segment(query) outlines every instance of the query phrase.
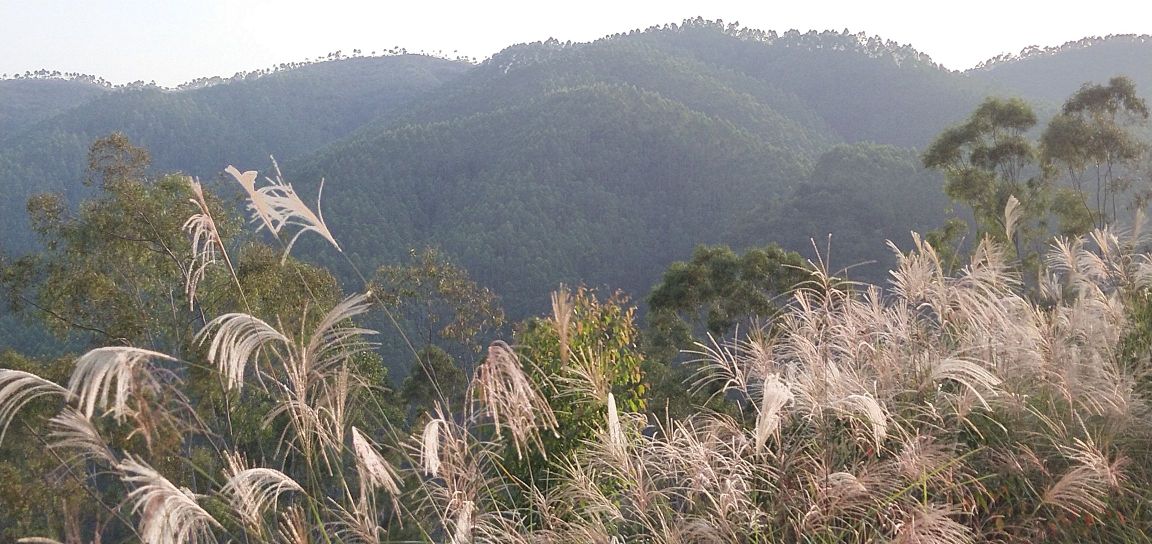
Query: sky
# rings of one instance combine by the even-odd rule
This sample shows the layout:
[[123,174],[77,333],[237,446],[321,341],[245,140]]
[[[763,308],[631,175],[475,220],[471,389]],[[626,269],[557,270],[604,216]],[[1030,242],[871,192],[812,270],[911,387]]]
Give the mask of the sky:
[[1132,12],[1135,0],[1099,0],[1068,10],[1049,2],[1007,0],[921,1],[890,0],[690,1],[677,0],[479,1],[229,0],[0,0],[0,75],[43,69],[94,74],[117,84],[140,80],[171,87],[202,76],[221,76],[319,57],[334,51],[381,51],[392,47],[483,59],[512,44],[553,39],[577,42],[700,16],[764,30],[826,30],[862,32],[915,47],[946,67],[961,70],[1002,53],[1015,53],[1030,45],[1053,46],[1085,37],[1113,34],[1152,34],[1152,18]]

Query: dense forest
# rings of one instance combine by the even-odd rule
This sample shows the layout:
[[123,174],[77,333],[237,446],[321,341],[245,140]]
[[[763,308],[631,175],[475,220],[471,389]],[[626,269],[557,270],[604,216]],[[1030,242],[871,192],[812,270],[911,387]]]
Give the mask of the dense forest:
[[1148,465],[1152,263],[1138,225],[1152,193],[1151,37],[1114,35],[996,57],[967,72],[949,71],[910,47],[850,32],[779,33],[696,19],[581,43],[516,44],[480,63],[409,54],[343,57],[163,88],[46,71],[0,82],[0,461],[0,538],[51,537],[44,542],[308,542],[473,541],[1141,542],[1152,534]]

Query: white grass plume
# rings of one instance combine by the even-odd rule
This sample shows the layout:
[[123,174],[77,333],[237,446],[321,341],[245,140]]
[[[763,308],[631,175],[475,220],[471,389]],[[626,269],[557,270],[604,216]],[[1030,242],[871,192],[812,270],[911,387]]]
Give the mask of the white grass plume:
[[756,421],[755,436],[755,447],[757,452],[762,452],[770,436],[779,437],[779,433],[781,418],[780,412],[787,404],[793,400],[794,396],[788,385],[781,381],[778,374],[771,374],[765,380],[762,390],[762,396]]
[[495,341],[489,347],[487,355],[477,370],[470,387],[481,398],[485,414],[489,416],[495,428],[497,439],[505,428],[511,433],[518,456],[522,456],[525,448],[529,442],[534,442],[543,449],[539,439],[539,429],[556,430],[557,421],[549,403],[537,390],[531,379],[527,376],[512,348],[502,341]]
[[222,246],[215,222],[208,207],[201,184],[190,176],[186,178],[195,198],[189,199],[198,208],[198,212],[188,218],[181,228],[191,236],[192,259],[185,272],[185,292],[188,298],[189,308],[193,306],[198,285],[205,275],[208,266],[217,261],[217,248]]
[[385,490],[395,498],[399,497],[401,493],[398,485],[395,471],[390,464],[372,445],[368,439],[364,437],[358,428],[352,426],[352,436],[353,452],[356,456],[357,466],[362,481],[374,488],[381,488]]
[[69,380],[68,389],[77,399],[82,413],[90,419],[98,408],[105,409],[119,421],[135,412],[127,404],[134,390],[154,388],[156,384],[147,366],[149,360],[177,361],[173,357],[154,351],[131,347],[105,347],[93,349],[77,359],[74,370]]
[[8,427],[19,411],[30,402],[38,398],[52,395],[69,396],[69,391],[55,383],[28,372],[9,369],[0,369],[0,443],[2,443]]
[[177,487],[147,464],[132,457],[128,457],[116,465],[123,481],[135,487],[127,496],[127,500],[133,503],[132,513],[140,515],[138,534],[145,544],[195,544],[215,541],[211,533],[211,526],[220,526],[213,517],[199,505],[194,494],[189,490]]
[[244,376],[249,361],[262,350],[275,344],[290,345],[289,339],[279,331],[264,321],[245,313],[230,313],[219,316],[208,323],[197,333],[195,341],[202,345],[209,337],[214,329],[216,332],[210,343],[208,357],[225,377],[225,383],[229,389],[242,389],[244,382]]
[[1074,515],[1097,514],[1104,511],[1107,507],[1106,499],[1109,492],[1119,486],[1123,476],[1117,467],[1122,463],[1109,463],[1108,458],[1090,442],[1075,439],[1073,447],[1067,449],[1065,453],[1076,463],[1046,490],[1042,498],[1043,503],[1066,511]]
[[952,518],[960,512],[953,506],[924,505],[916,508],[911,517],[901,525],[892,544],[971,544],[976,542],[976,537],[970,529]]
[[[256,173],[251,171],[241,174],[235,167],[230,166],[226,169],[244,188],[250,198],[249,209],[254,213],[254,219],[259,219],[262,226],[278,237],[286,227],[294,226],[300,228],[286,245],[282,260],[285,261],[295,243],[303,233],[310,231],[316,233],[333,245],[338,251],[342,251],[323,220],[322,213],[314,213],[300,198],[290,184],[284,181],[277,165],[273,162],[275,178],[265,178],[271,185],[257,188],[255,184]],[[319,209],[324,183],[321,179],[317,200],[317,209]]]
[[51,447],[73,451],[72,460],[100,460],[113,467],[117,464],[117,460],[106,442],[90,420],[78,411],[70,407],[66,407],[49,421]]
[[322,372],[366,349],[371,347],[358,339],[365,335],[376,334],[377,331],[348,325],[349,320],[368,311],[370,304],[371,292],[349,296],[329,310],[317,325],[304,349],[303,357],[313,369]]
[[258,467],[249,469],[240,454],[229,454],[225,456],[228,464],[227,471],[228,479],[222,490],[222,494],[228,497],[232,507],[248,527],[257,534],[263,534],[263,513],[270,508],[276,510],[279,498],[283,493],[292,492],[304,493],[302,487],[290,477],[275,469]]
[[448,432],[447,423],[441,416],[430,419],[424,427],[421,437],[421,446],[420,455],[423,474],[438,478],[440,472],[441,461],[440,456],[441,434]]

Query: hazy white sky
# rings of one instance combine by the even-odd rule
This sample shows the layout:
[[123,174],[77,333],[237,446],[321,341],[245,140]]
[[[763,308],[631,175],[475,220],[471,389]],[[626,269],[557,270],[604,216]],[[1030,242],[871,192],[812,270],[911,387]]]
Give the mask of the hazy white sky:
[[964,69],[999,53],[1016,52],[1030,45],[1057,45],[1086,36],[1129,33],[1152,34],[1152,19],[1137,0],[1099,0],[1070,9],[1052,1],[960,0],[951,3],[932,0],[788,0],[730,1],[569,0],[564,2],[495,0],[457,2],[451,1],[253,0],[0,0],[0,73],[14,74],[42,68],[99,75],[115,83],[143,80],[171,86],[202,76],[223,75],[321,56],[334,50],[382,50],[394,46],[484,58],[511,44],[548,39],[587,41],[611,34],[700,16],[767,30],[840,30],[861,31],[915,47],[951,69]]

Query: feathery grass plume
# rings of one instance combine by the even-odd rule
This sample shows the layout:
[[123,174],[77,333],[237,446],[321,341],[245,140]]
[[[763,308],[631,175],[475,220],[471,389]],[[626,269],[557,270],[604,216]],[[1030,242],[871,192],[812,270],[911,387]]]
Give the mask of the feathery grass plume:
[[571,298],[571,294],[562,283],[558,289],[551,294],[551,301],[553,316],[553,321],[559,340],[559,349],[561,360],[561,366],[566,368],[569,357],[569,332],[573,308],[573,304]]
[[741,344],[737,341],[719,341],[712,334],[707,333],[709,344],[694,342],[698,350],[685,350],[684,353],[699,356],[688,363],[700,364],[693,374],[691,388],[697,392],[706,390],[717,384],[716,391],[709,400],[730,391],[737,391],[749,396],[751,377],[751,369],[741,355]]
[[273,227],[271,210],[268,207],[264,199],[260,197],[255,186],[258,178],[258,171],[250,171],[240,172],[234,166],[230,165],[226,167],[225,172],[231,175],[241,186],[245,191],[248,197],[248,208],[253,214],[253,221],[260,220],[262,228],[265,228],[278,237],[278,231]]
[[133,503],[132,513],[140,515],[138,533],[145,544],[196,544],[215,541],[210,529],[221,525],[197,503],[196,497],[190,490],[176,487],[169,480],[142,461],[129,456],[120,462],[117,467],[123,481],[135,487],[126,498]]
[[910,519],[904,521],[897,531],[893,544],[971,544],[976,542],[976,537],[971,529],[956,521],[953,517],[961,513],[953,506],[924,505],[916,508]]
[[475,504],[471,501],[461,500],[454,502],[453,507],[455,514],[453,524],[451,544],[469,544],[473,542],[474,517],[475,511]]
[[1006,239],[1010,242],[1015,238],[1015,233],[1017,225],[1022,215],[1021,204],[1019,200],[1014,195],[1010,195],[1004,209],[1004,222]]
[[352,427],[352,435],[353,451],[356,457],[358,471],[362,481],[374,488],[381,488],[387,491],[394,498],[398,498],[401,493],[398,485],[395,471],[388,462],[372,445],[357,427]]
[[999,378],[976,362],[957,357],[943,359],[932,366],[930,378],[934,383],[941,383],[947,380],[953,381],[962,385],[969,391],[974,394],[985,409],[990,409],[986,397],[993,396],[998,392],[997,388],[1002,382]]
[[230,505],[249,529],[256,535],[264,535],[264,512],[269,509],[276,510],[279,498],[282,494],[292,491],[303,494],[304,490],[298,483],[280,471],[269,468],[248,468],[240,453],[225,454],[228,466],[226,470],[227,480],[221,491],[229,500]]
[[368,349],[372,346],[360,340],[362,336],[376,334],[376,331],[347,325],[353,318],[367,312],[371,305],[371,292],[348,296],[326,313],[318,324],[309,338],[309,342],[304,348],[302,361],[307,362],[312,370],[323,373],[356,355]]
[[188,218],[181,228],[191,236],[192,260],[185,272],[185,292],[189,300],[189,308],[193,307],[198,284],[202,280],[209,265],[217,261],[217,247],[222,247],[222,243],[213,218],[208,207],[201,184],[196,180],[190,177],[185,177],[194,195],[189,201],[196,205],[199,211]]
[[510,346],[500,340],[491,343],[484,361],[477,367],[470,389],[476,392],[482,401],[484,413],[490,417],[495,429],[497,438],[501,437],[504,427],[511,433],[518,457],[522,458],[524,449],[533,441],[539,447],[542,454],[546,454],[540,441],[539,434],[540,429],[556,430],[557,420],[548,402],[538,391],[521,366],[519,359]]
[[440,457],[441,433],[448,433],[447,422],[442,416],[437,416],[426,423],[422,432],[420,455],[424,474],[434,477],[439,477],[441,461]]
[[619,451],[623,454],[626,446],[625,440],[615,400],[613,393],[609,392],[607,396],[607,424],[610,447]]
[[779,375],[774,373],[768,376],[764,382],[761,401],[756,421],[755,434],[755,452],[762,452],[770,436],[775,436],[779,442],[779,433],[781,417],[780,412],[787,404],[793,400],[794,396],[788,385],[781,381]]
[[209,346],[208,358],[220,371],[224,376],[228,389],[239,389],[243,388],[245,370],[249,361],[262,350],[276,343],[290,347],[290,341],[286,336],[264,321],[245,313],[229,313],[220,316],[207,323],[197,334],[193,341],[201,345],[211,336],[212,330],[216,331]]
[[57,540],[49,538],[43,537],[25,537],[17,540],[17,543],[22,544],[64,544]]
[[1066,448],[1065,454],[1076,463],[1057,481],[1047,489],[1042,498],[1043,503],[1063,510],[1075,516],[1090,514],[1098,514],[1107,508],[1106,498],[1110,491],[1119,487],[1123,478],[1120,468],[1124,463],[1123,459],[1110,463],[1107,457],[1089,441],[1078,439],[1073,440],[1073,446]]
[[[264,178],[271,184],[260,188],[255,187],[256,173],[251,171],[241,174],[232,165],[226,169],[244,188],[250,199],[249,209],[253,211],[254,219],[260,219],[263,226],[279,238],[281,231],[290,226],[299,227],[299,229],[286,245],[282,260],[283,264],[295,243],[304,232],[313,231],[333,245],[338,251],[342,250],[323,221],[322,212],[314,213],[299,197],[292,186],[284,181],[277,165],[273,159],[275,178]],[[317,209],[319,209],[324,183],[323,178],[320,183],[317,200]]]
[[365,312],[369,306],[367,294],[348,296],[325,314],[309,337],[308,344],[292,348],[284,359],[285,382],[276,382],[282,393],[276,405],[265,417],[266,423],[285,413],[289,418],[290,426],[284,432],[294,431],[297,440],[294,445],[310,463],[318,452],[325,466],[331,466],[329,451],[339,451],[343,444],[346,426],[347,406],[354,383],[349,359],[368,349],[370,345],[360,340],[360,336],[375,332],[348,324],[352,318]]
[[888,414],[876,399],[871,394],[863,393],[861,394],[852,394],[836,400],[831,405],[834,410],[849,415],[859,415],[870,426],[871,436],[876,446],[881,446],[888,434]]
[[[147,366],[148,360],[176,361],[174,357],[153,351],[134,347],[104,347],[91,350],[77,360],[69,380],[68,389],[78,400],[81,412],[88,418],[93,417],[96,408],[107,409],[106,413],[112,414],[118,422],[135,412],[128,406],[129,397],[135,392],[158,389],[158,384]],[[115,391],[113,395],[113,381],[115,381]]]
[[310,526],[307,521],[303,509],[297,505],[292,505],[282,511],[277,531],[278,542],[285,544],[310,544],[309,531]]
[[117,465],[117,460],[107,443],[103,438],[90,420],[78,411],[70,407],[66,407],[49,421],[51,448],[65,449],[74,451],[70,461],[100,460],[111,466]]
[[30,402],[38,398],[50,395],[59,395],[66,398],[70,395],[68,390],[55,383],[28,372],[9,369],[0,369],[0,443],[2,443],[8,427],[21,409]]

